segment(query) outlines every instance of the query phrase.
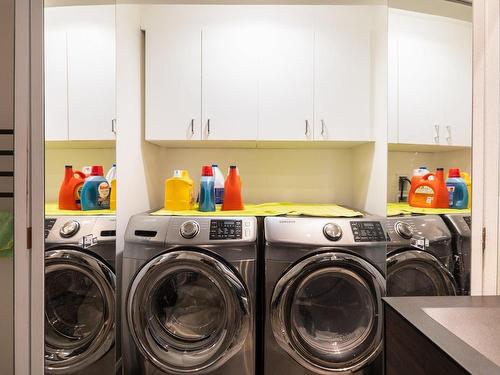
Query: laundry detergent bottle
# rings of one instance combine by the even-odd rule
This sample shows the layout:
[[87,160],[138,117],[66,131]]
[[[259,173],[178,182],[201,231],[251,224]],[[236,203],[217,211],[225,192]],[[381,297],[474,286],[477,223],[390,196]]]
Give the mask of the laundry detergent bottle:
[[466,209],[468,206],[468,192],[467,185],[465,181],[461,176],[459,168],[451,168],[449,171],[448,178],[446,184],[448,190],[449,198],[449,207],[456,209]]
[[224,199],[222,207],[222,211],[235,210],[243,210],[244,208],[242,197],[242,186],[240,177],[236,166],[230,166],[228,175],[225,182]]
[[112,167],[108,172],[106,175],[106,179],[108,182],[111,188],[110,195],[110,209],[112,210],[116,210],[116,186],[117,178],[116,163],[113,163]]
[[409,202],[410,206],[424,208],[449,208],[449,199],[448,190],[444,178],[444,172],[443,168],[437,168],[436,174],[429,173],[418,179],[412,180],[412,183],[409,195]]
[[468,195],[468,206],[469,210],[471,208],[472,196],[472,182],[469,174],[465,172],[461,172],[460,175],[465,182],[467,187]]
[[199,207],[199,211],[206,212],[211,212],[216,210],[215,199],[215,182],[212,167],[209,165],[202,167],[202,174],[200,182]]
[[224,177],[221,171],[218,167],[217,164],[213,164],[212,166],[214,178],[215,194],[215,198],[216,204],[221,204],[223,203],[224,193],[224,183],[225,185]]
[[165,181],[165,196],[164,205],[165,209],[174,211],[189,210],[193,209],[194,199],[194,184],[187,170],[174,170],[173,176]]
[[110,186],[103,174],[103,167],[94,165],[92,168],[91,175],[86,179],[81,192],[81,204],[82,210],[91,210],[110,209]]
[[64,178],[59,191],[58,202],[59,209],[66,210],[81,210],[81,198],[80,198],[82,186],[83,186],[86,177],[84,173],[80,171],[73,171],[72,165],[66,165]]

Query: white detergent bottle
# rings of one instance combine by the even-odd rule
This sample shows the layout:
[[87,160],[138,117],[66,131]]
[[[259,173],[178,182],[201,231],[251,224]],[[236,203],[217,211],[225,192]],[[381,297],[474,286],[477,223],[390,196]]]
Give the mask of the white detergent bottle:
[[223,203],[224,195],[224,177],[220,169],[219,169],[217,164],[212,164],[213,175],[214,177],[215,182],[214,187],[215,185],[215,203],[217,204],[221,204]]

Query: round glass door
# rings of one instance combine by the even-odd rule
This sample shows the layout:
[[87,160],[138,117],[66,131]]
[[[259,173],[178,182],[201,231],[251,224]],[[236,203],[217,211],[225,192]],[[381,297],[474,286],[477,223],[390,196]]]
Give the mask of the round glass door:
[[115,275],[109,267],[98,259],[88,254],[75,250],[53,250],[46,252],[45,260],[45,364],[47,373],[64,374],[81,370],[98,360],[107,353],[114,342],[115,318]]
[[445,296],[456,295],[456,288],[453,276],[440,262],[437,258],[427,252],[415,250],[404,251],[388,257],[387,262],[387,295],[396,297],[401,296]]
[[376,268],[361,258],[349,254],[339,253],[324,253],[307,258],[290,269],[278,282],[273,293],[271,311],[273,333],[279,344],[300,364],[316,373],[327,373],[357,370],[374,359],[381,350],[382,336],[382,313],[381,298],[384,294],[384,278]]
[[161,370],[170,373],[200,373],[209,372],[219,367],[234,355],[242,346],[248,333],[250,324],[250,307],[246,289],[233,270],[219,260],[204,253],[192,251],[175,251],[161,255],[147,263],[139,272],[131,285],[127,301],[127,317],[129,328],[138,347],[144,355]]

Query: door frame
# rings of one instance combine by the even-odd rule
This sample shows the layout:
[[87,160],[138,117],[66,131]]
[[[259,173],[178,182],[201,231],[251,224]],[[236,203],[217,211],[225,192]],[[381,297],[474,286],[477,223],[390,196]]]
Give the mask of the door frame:
[[499,195],[500,189],[499,177],[500,159],[500,136],[499,132],[500,120],[500,31],[499,27],[500,17],[500,3],[496,0],[474,0],[473,5],[473,144],[472,155],[473,159],[472,178],[474,182],[472,198],[472,223],[471,294],[476,295],[487,295],[496,294],[500,291],[499,268],[499,230],[500,222],[499,213],[500,199]]
[[15,0],[15,12],[14,121],[14,251],[14,375],[43,375],[44,369],[44,150],[43,33],[43,0]]

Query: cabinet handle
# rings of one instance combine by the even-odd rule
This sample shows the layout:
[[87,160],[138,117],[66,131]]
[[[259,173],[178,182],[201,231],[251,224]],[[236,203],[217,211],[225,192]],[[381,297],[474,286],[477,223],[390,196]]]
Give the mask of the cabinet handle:
[[435,143],[439,143],[439,130],[440,126],[438,125],[434,125],[435,131],[435,135],[434,137]]
[[321,135],[323,136],[325,132],[325,123],[323,119],[321,121]]
[[451,135],[451,128],[450,126],[446,126],[447,133],[448,137],[447,135],[446,140],[448,143],[451,143],[452,136]]
[[111,121],[112,133],[116,134],[116,119],[112,119]]
[[305,135],[308,136],[309,130],[309,124],[308,120],[305,120]]
[[210,135],[210,119],[208,119],[207,122],[207,135]]
[[191,130],[191,134],[194,135],[194,119],[192,119],[190,124]]

